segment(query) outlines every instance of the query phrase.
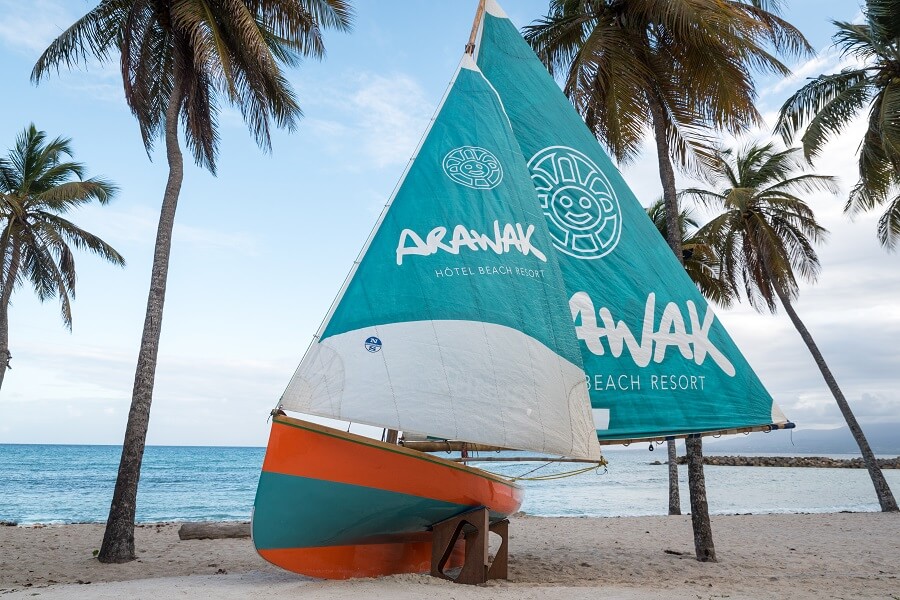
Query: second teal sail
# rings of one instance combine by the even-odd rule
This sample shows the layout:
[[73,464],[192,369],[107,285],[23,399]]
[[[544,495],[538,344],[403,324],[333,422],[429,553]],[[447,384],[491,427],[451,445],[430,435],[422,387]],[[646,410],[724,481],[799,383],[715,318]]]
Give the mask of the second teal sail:
[[569,307],[579,343],[599,438],[609,440],[646,438],[782,424],[787,421],[673,254],[619,173],[548,72],[494,0],[487,0],[487,9],[475,45],[478,65],[500,96],[525,159],[547,223],[566,286]]

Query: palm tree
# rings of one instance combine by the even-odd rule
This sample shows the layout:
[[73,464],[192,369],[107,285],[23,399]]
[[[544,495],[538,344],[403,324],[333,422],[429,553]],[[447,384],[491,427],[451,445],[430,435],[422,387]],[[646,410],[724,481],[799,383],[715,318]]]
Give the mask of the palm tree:
[[[810,54],[813,49],[797,29],[767,9],[767,0],[704,2],[693,0],[552,0],[548,15],[523,31],[525,36],[552,74],[564,73],[564,89],[598,139],[602,141],[620,163],[638,157],[646,128],[653,130],[666,213],[679,215],[673,160],[686,169],[696,171],[712,157],[710,129],[738,132],[761,121],[754,103],[756,93],[752,77],[754,68],[786,75],[790,70],[766,49],[768,45],[785,54]],[[686,438],[692,519],[697,559],[715,561],[702,466],[702,443],[699,435]],[[679,262],[682,258],[681,238],[676,219],[669,221],[666,237]],[[677,468],[670,467],[670,491],[677,489]],[[674,462],[674,440],[669,441],[670,462]],[[670,513],[679,504],[670,494]]]
[[148,301],[121,461],[99,559],[103,562],[126,562],[134,559],[134,522],[137,489],[152,398],[174,218],[183,177],[183,161],[178,139],[179,118],[183,126],[183,136],[197,163],[214,173],[218,142],[217,117],[222,100],[238,107],[256,141],[265,151],[271,149],[270,132],[272,125],[293,130],[302,112],[281,67],[297,65],[303,56],[323,57],[322,28],[349,29],[352,14],[347,0],[104,0],[59,36],[40,57],[31,75],[37,83],[53,69],[85,62],[92,56],[104,62],[116,54],[120,65],[126,100],[138,123],[145,148],[150,152],[158,136],[164,138],[169,171],[160,215]]
[[808,123],[801,139],[804,154],[810,162],[818,155],[827,142],[847,127],[865,107],[869,106],[868,127],[859,145],[859,180],[851,190],[845,211],[852,214],[886,204],[887,208],[878,221],[877,234],[881,244],[893,250],[900,239],[900,76],[900,19],[900,0],[866,0],[865,23],[834,22],[838,29],[833,39],[844,55],[855,58],[858,64],[833,74],[819,76],[802,87],[785,102],[780,111],[776,130],[788,144],[799,130]]
[[721,274],[725,282],[737,292],[742,287],[751,305],[758,310],[767,309],[775,313],[777,298],[809,349],[859,446],[883,511],[897,511],[898,507],[864,435],[836,381],[811,335],[791,305],[798,295],[797,274],[805,281],[814,282],[821,268],[813,244],[823,240],[828,232],[817,223],[811,208],[796,194],[823,191],[837,194],[838,188],[833,177],[801,173],[800,149],[776,151],[772,143],[762,145],[753,145],[735,155],[726,150],[715,155],[715,168],[709,172],[709,180],[719,191],[695,188],[684,190],[685,194],[723,212],[703,227],[703,233],[715,241],[721,260]]
[[[680,234],[684,268],[703,296],[726,308],[731,306],[734,299],[733,291],[719,276],[720,267],[718,254],[711,241],[705,237],[690,207],[680,207],[678,227]],[[661,235],[665,238],[668,230],[665,207],[663,199],[659,199],[647,209],[647,213]]]
[[14,290],[26,281],[31,283],[39,299],[43,302],[58,296],[64,325],[71,330],[72,322],[71,300],[75,295],[76,274],[73,248],[87,250],[119,266],[126,264],[119,253],[98,237],[78,227],[62,216],[71,210],[94,201],[105,204],[115,195],[116,186],[101,178],[84,179],[84,165],[70,160],[73,156],[70,139],[58,137],[48,141],[46,133],[31,124],[17,137],[15,145],[0,162],[0,294],[0,387],[11,358],[9,347],[8,310]]

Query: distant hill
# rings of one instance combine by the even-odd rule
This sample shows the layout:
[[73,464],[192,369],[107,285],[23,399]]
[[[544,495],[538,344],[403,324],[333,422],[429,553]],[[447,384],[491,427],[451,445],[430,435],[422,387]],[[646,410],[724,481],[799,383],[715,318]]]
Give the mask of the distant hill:
[[[709,454],[744,453],[847,454],[859,454],[859,450],[847,426],[841,428],[824,430],[800,429],[724,437],[720,439],[704,437],[704,451]],[[900,423],[863,424],[863,430],[874,454],[894,456],[900,455]]]

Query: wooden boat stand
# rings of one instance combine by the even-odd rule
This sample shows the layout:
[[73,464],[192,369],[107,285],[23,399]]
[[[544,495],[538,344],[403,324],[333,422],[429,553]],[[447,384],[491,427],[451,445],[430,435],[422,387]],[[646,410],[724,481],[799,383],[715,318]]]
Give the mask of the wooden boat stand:
[[[488,508],[480,507],[432,525],[432,549],[431,572],[432,576],[465,584],[483,584],[489,579],[508,579],[508,519],[490,524]],[[451,577],[444,572],[444,568],[454,551],[461,535],[465,542],[463,566],[456,577]],[[492,562],[489,562],[489,532],[498,534],[502,541]]]

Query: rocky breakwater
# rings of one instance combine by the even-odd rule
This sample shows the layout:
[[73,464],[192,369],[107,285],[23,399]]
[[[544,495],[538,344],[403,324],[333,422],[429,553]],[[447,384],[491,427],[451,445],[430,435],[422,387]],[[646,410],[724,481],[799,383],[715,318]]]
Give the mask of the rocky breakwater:
[[[725,466],[787,467],[836,468],[865,468],[862,458],[842,459],[837,459],[825,457],[781,457],[761,456],[757,457],[745,456],[726,456],[704,455],[703,459],[704,465]],[[879,466],[883,469],[900,469],[900,457],[877,459]],[[686,456],[678,456],[678,464],[686,464]],[[659,461],[650,464],[664,464]]]

